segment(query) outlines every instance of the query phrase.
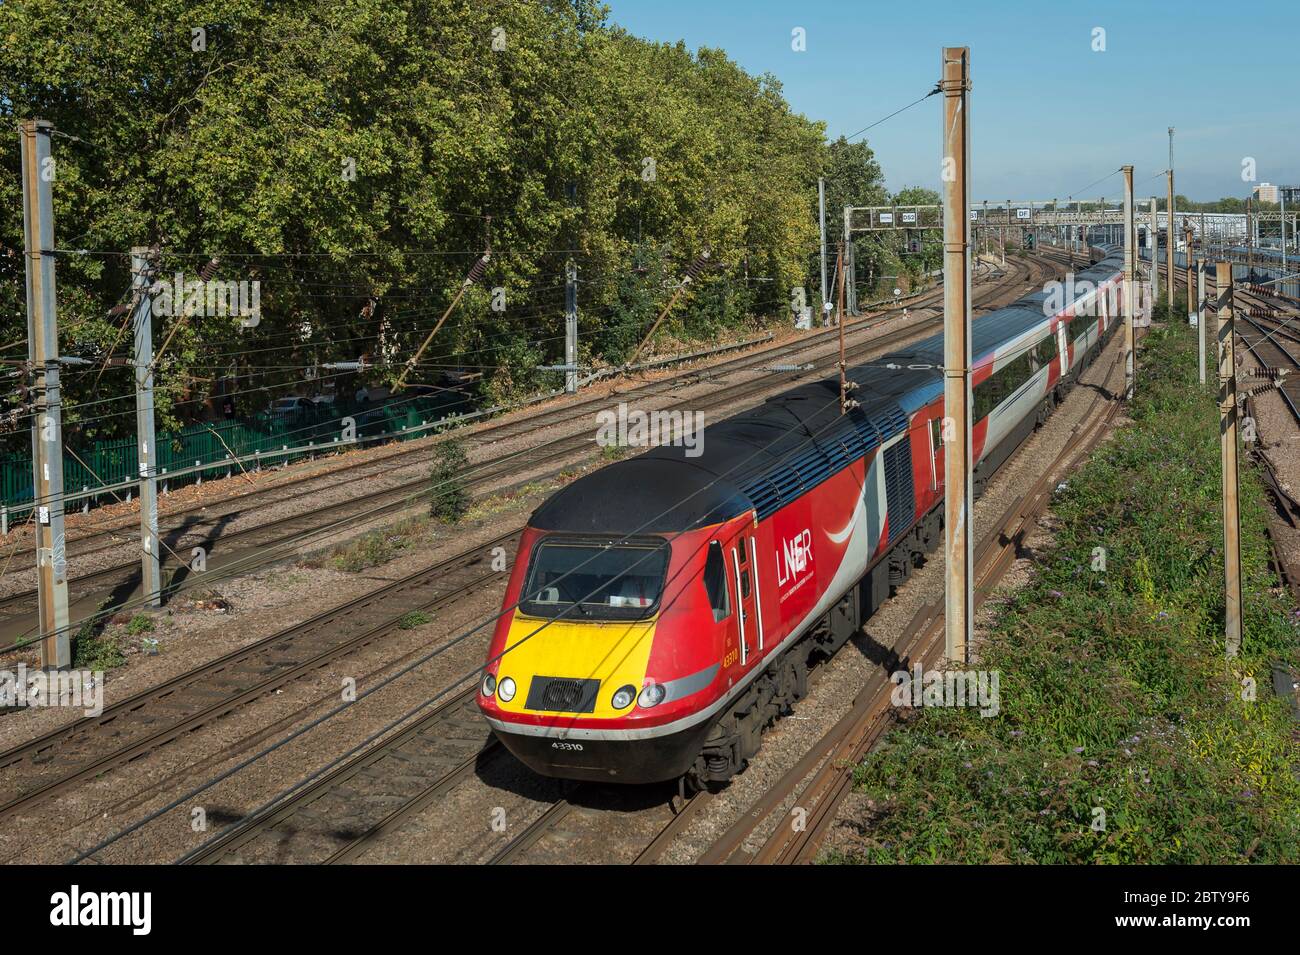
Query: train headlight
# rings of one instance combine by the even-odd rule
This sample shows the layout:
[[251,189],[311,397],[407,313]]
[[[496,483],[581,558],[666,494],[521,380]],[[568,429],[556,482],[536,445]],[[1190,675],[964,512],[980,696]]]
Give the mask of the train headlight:
[[639,695],[638,700],[639,705],[644,708],[649,708],[657,705],[663,701],[666,695],[666,690],[662,684],[650,684],[643,688]]
[[627,685],[617,690],[612,698],[612,706],[617,710],[622,710],[628,708],[636,699],[637,695],[635,687],[631,685]]
[[510,702],[516,694],[516,686],[514,680],[508,677],[504,677],[498,683],[496,692],[498,699],[504,702]]
[[484,676],[481,686],[481,691],[484,696],[489,697],[493,696],[495,692],[497,684],[495,676],[489,673]]

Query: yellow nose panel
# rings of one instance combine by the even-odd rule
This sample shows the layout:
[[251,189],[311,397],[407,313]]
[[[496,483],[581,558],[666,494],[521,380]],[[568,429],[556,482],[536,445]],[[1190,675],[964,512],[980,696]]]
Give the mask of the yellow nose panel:
[[551,712],[526,707],[533,675],[600,681],[594,712],[569,715],[587,718],[606,718],[629,715],[635,706],[615,711],[611,698],[619,688],[629,684],[639,693],[643,685],[656,621],[548,621],[515,613],[506,643],[507,649],[498,666],[498,680],[508,676],[516,682],[516,694],[509,703],[497,702],[507,712]]

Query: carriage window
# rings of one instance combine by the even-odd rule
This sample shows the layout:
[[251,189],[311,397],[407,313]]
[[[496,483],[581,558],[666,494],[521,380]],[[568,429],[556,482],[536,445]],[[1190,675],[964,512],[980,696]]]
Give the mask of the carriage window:
[[743,598],[749,598],[751,590],[750,577],[748,569],[746,569],[741,572],[741,589]]
[[1042,368],[1045,363],[1043,355],[1043,344],[1040,340],[1027,350],[1027,355],[1029,360],[1032,373],[1036,373]]
[[709,545],[703,577],[703,581],[712,609],[715,622],[723,620],[730,615],[730,610],[726,579],[725,563],[720,542],[714,541]]
[[973,389],[974,416],[977,421],[983,419],[999,406],[1027,381],[1032,375],[1031,361],[1028,354],[1023,351]]

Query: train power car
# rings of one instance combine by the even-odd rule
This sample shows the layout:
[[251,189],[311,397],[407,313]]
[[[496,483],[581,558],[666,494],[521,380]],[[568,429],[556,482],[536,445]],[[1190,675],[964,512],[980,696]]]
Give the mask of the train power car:
[[[849,370],[859,407],[840,415],[838,377],[801,385],[704,429],[699,456],[688,456],[680,446],[661,446],[602,468],[555,493],[533,513],[522,537],[476,700],[497,738],[528,767],[550,777],[636,783],[684,778],[695,787],[729,780],[758,751],[762,731],[806,692],[810,666],[840,647],[941,540],[943,484],[941,335]],[[1097,265],[1077,275],[1074,298],[1055,309],[1042,291],[973,323],[973,445],[977,494],[990,474],[1046,416],[1116,323],[1121,260],[1105,253]]]

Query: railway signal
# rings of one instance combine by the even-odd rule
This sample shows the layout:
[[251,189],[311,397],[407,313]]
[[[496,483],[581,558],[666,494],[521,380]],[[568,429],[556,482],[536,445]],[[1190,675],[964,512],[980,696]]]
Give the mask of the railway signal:
[[844,415],[854,408],[858,407],[858,402],[849,398],[847,393],[857,388],[857,383],[848,381],[846,373],[847,369],[844,332],[845,284],[845,266],[844,246],[841,246],[837,261],[838,293],[838,307],[837,320],[838,330],[840,394],[840,414]]
[[973,613],[971,570],[973,560],[969,505],[973,499],[971,413],[972,406],[971,373],[972,335],[970,292],[969,162],[969,134],[970,49],[966,47],[943,48],[941,88],[944,96],[942,167],[944,171],[944,416],[951,421],[951,428],[945,427],[945,474],[945,658],[964,663],[968,659]]
[[565,343],[565,362],[568,369],[565,374],[565,393],[576,393],[578,389],[577,362],[578,313],[577,308],[577,266],[575,261],[571,258],[566,261],[565,272],[565,326],[566,330]]

